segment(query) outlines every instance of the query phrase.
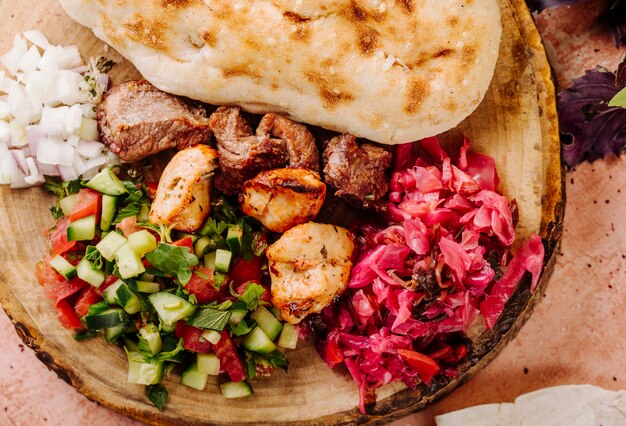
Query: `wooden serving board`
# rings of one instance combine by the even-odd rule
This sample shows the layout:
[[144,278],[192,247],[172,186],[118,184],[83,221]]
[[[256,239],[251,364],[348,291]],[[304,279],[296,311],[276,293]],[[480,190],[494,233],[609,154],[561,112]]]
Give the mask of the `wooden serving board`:
[[[517,199],[520,215],[518,243],[534,232],[542,235],[547,248],[544,270],[539,289],[531,296],[526,281],[516,293],[493,331],[475,330],[477,346],[462,368],[459,380],[437,382],[431,387],[410,391],[395,383],[378,391],[378,402],[368,416],[358,413],[358,389],[344,372],[328,369],[310,344],[303,344],[289,355],[289,373],[278,372],[268,379],[254,380],[255,397],[239,400],[223,399],[213,379],[202,393],[177,384],[179,377],[170,377],[164,382],[171,395],[166,411],[161,413],[146,401],[143,386],[128,384],[126,380],[127,363],[124,351],[99,339],[77,342],[58,324],[53,306],[37,283],[32,272],[35,264],[47,250],[43,232],[52,220],[48,210],[54,199],[40,188],[13,191],[0,187],[0,302],[14,323],[18,334],[47,366],[89,398],[135,418],[154,424],[275,424],[291,422],[302,424],[382,423],[422,408],[447,394],[489,362],[518,331],[542,293],[552,268],[561,233],[563,203],[562,174],[553,82],[542,44],[523,0],[501,0],[503,36],[495,77],[484,100],[475,112],[455,129],[442,137],[445,143],[453,143],[462,131],[471,139],[473,149],[495,156],[501,179],[500,189],[509,197]],[[112,50],[108,50],[89,30],[74,23],[55,0],[24,0],[19,2],[0,2],[0,53],[9,49],[14,33],[36,28],[45,33],[52,43],[76,44],[85,58],[103,53],[119,62],[112,73],[114,84],[138,75],[137,71]]]

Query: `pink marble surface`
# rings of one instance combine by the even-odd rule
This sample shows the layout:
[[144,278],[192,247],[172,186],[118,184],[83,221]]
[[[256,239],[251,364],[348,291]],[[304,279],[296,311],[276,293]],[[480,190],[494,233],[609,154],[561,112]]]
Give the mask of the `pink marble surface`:
[[[626,205],[626,158],[581,165],[567,175],[567,204],[561,252],[543,301],[515,340],[488,366],[449,397],[427,410],[394,422],[395,426],[404,425],[426,426],[434,424],[433,415],[481,403],[508,402],[523,393],[547,386],[575,383],[591,383],[610,389],[626,389],[626,378],[622,353],[626,352],[626,316],[622,315],[626,307],[626,227],[622,224]],[[6,315],[0,312],[0,425],[132,425],[136,422],[89,401],[47,369],[19,339]],[[544,13],[536,19],[543,33],[551,60],[561,84],[566,86],[586,68],[599,63],[613,69],[620,55],[607,37],[599,33],[587,22],[602,1],[594,0],[572,9],[565,8]],[[568,35],[581,29],[591,34],[588,38]]]

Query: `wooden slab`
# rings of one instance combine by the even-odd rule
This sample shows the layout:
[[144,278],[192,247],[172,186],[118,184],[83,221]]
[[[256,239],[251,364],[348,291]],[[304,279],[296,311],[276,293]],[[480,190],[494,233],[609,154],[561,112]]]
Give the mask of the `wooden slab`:
[[[449,392],[483,366],[513,337],[532,309],[546,283],[554,261],[554,253],[560,237],[562,213],[562,182],[553,84],[543,48],[523,0],[501,0],[504,33],[496,74],[486,98],[474,114],[442,139],[452,144],[461,130],[473,141],[473,149],[495,156],[502,180],[501,188],[508,197],[517,199],[520,209],[519,242],[533,232],[540,232],[547,246],[546,265],[539,290],[531,297],[525,282],[513,297],[509,309],[492,332],[481,334],[476,350],[461,367],[462,377],[454,382],[440,381],[429,389],[404,390],[398,385],[390,385],[379,390],[379,401],[369,417],[361,415],[355,407],[358,401],[357,389],[346,375],[327,368],[310,345],[302,345],[289,356],[291,364],[289,374],[279,372],[269,379],[254,381],[255,397],[243,400],[224,400],[212,382],[203,393],[176,384],[178,377],[169,377],[165,383],[171,395],[167,410],[161,414],[145,400],[143,386],[126,384],[126,358],[123,351],[101,340],[77,342],[57,322],[54,309],[32,275],[34,264],[46,250],[42,231],[50,222],[49,207],[53,199],[38,188],[16,191],[0,189],[0,295],[0,302],[13,321],[20,336],[46,365],[88,397],[135,418],[155,424],[193,424],[208,423],[235,424],[296,422],[301,424],[380,423],[422,408]],[[54,0],[30,0],[11,4],[0,2],[0,27],[5,35],[34,28],[42,30],[53,43],[77,44],[84,58],[104,53],[104,45],[87,30],[73,23]],[[134,68],[122,60],[112,74],[116,83],[136,75]],[[0,51],[6,51],[11,41],[10,36],[0,39]],[[119,59],[115,52],[109,51],[108,56]]]

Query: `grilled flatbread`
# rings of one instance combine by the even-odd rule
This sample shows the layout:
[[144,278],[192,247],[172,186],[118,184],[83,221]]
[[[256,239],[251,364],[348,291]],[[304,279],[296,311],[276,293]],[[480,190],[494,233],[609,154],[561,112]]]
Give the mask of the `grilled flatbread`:
[[67,12],[75,20],[91,28],[97,36],[111,45],[134,64],[146,79],[162,90],[219,105],[238,105],[253,113],[276,112],[286,114],[295,120],[389,144],[402,143],[438,134],[455,126],[473,111],[483,98],[492,77],[497,57],[501,32],[499,4],[496,0],[184,0],[59,0]]

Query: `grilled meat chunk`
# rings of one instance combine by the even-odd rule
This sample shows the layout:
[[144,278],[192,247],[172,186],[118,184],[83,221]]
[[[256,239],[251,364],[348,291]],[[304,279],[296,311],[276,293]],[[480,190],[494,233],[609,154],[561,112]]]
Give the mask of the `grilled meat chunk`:
[[216,179],[216,188],[225,193],[232,194],[240,192],[245,181],[252,178],[262,171],[288,166],[305,168],[315,171],[319,171],[319,154],[313,137],[304,125],[294,122],[277,114],[268,114],[264,116],[257,130],[255,135],[237,107],[219,107],[210,117],[210,126],[215,136],[220,157],[221,172]]
[[152,224],[171,226],[175,229],[187,232],[192,232],[200,228],[210,212],[210,194],[212,177],[217,166],[216,161],[218,153],[213,149],[205,145],[198,145],[180,151],[172,159],[165,168],[159,182],[154,200],[150,209],[149,219]]
[[319,153],[314,138],[305,125],[293,121],[283,116],[271,113],[263,117],[257,129],[256,134],[260,136],[268,136],[270,135],[285,141],[289,156],[289,166],[292,167],[302,168],[318,172],[320,168],[319,163]]
[[388,184],[385,174],[391,163],[392,154],[380,147],[370,144],[363,144],[359,147],[356,142],[354,135],[344,134],[330,139],[323,153],[324,173],[326,183],[337,190],[336,195],[351,203],[365,207],[373,207],[388,192]]
[[354,235],[345,229],[332,225],[309,222],[292,228],[283,234],[281,238],[268,248],[267,253],[272,284],[271,289],[272,304],[280,310],[282,319],[296,325],[309,314],[319,312],[337,296],[341,295],[346,289],[352,267],[356,259]]
[[146,81],[128,81],[106,92],[97,112],[98,124],[103,142],[124,161],[131,162],[140,160],[150,155],[169,148],[177,147],[181,149],[207,141],[212,135],[204,108],[195,106],[188,100],[159,90]]
[[239,200],[244,213],[255,218],[271,231],[282,233],[293,227],[313,220],[317,215],[324,201],[326,191],[326,187],[317,173],[305,169],[285,168],[271,170],[262,172],[252,179],[245,182]]

